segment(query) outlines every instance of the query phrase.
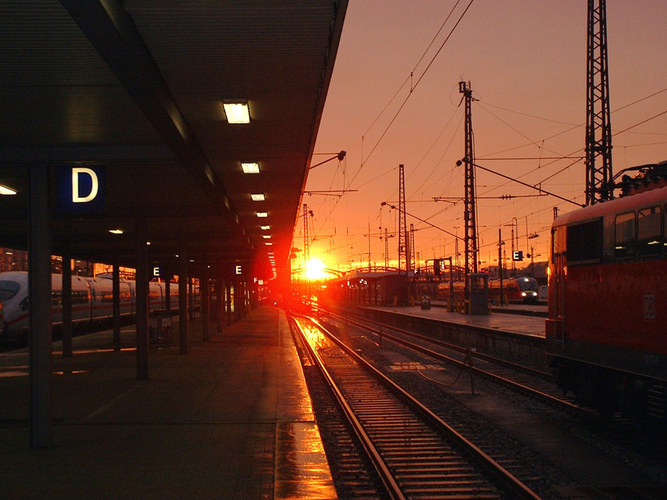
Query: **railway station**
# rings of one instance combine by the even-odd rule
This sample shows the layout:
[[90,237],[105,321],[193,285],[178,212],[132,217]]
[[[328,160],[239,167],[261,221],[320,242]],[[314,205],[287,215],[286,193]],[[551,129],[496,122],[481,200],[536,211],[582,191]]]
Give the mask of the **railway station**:
[[[258,305],[260,284],[273,279],[275,288],[288,287],[292,233],[341,36],[347,1],[317,1],[299,6],[257,1],[251,9],[234,2],[38,2],[1,4],[3,59],[1,81],[0,184],[11,194],[0,196],[2,246],[28,251],[30,353],[22,355],[18,367],[3,355],[2,384],[19,383],[18,401],[6,398],[2,416],[3,449],[2,496],[133,496],[158,483],[150,479],[159,467],[143,463],[115,465],[149,482],[143,487],[137,483],[114,490],[112,483],[126,479],[110,476],[107,484],[93,482],[107,442],[119,440],[119,463],[135,445],[132,433],[113,435],[121,421],[89,425],[92,434],[62,433],[62,422],[78,412],[77,399],[85,406],[99,404],[100,416],[125,395],[96,400],[95,383],[104,386],[104,372],[122,386],[132,379],[145,381],[146,394],[127,406],[126,420],[138,426],[166,420],[197,427],[196,416],[177,415],[168,407],[187,391],[188,363],[203,370],[195,345],[225,331],[239,341],[253,336],[248,322],[242,335],[233,329]],[[245,415],[234,406],[235,393],[213,404],[229,416],[209,415],[208,421],[256,422],[255,450],[242,448],[246,443],[202,443],[230,456],[208,456],[218,471],[234,466],[239,476],[230,483],[224,475],[206,488],[225,483],[226,490],[200,490],[201,496],[273,497],[274,445],[282,421],[308,426],[307,396],[292,397],[287,403],[275,395],[277,388],[299,391],[298,372],[279,376],[292,361],[278,354],[285,337],[277,314],[253,319],[277,353],[263,372],[277,379],[260,388],[268,406]],[[115,321],[110,350],[87,365],[68,324],[77,315],[68,264],[73,258],[105,263],[109,270],[107,307],[120,317],[121,268],[136,269],[136,333],[126,345],[120,321]],[[184,359],[161,373],[161,352],[152,345],[153,308],[148,283],[156,277],[168,284],[174,275],[179,279],[163,296],[172,298],[172,350]],[[45,473],[42,485],[35,483],[29,455],[9,451],[28,447],[48,450],[49,462],[68,461],[87,447],[92,456],[75,461],[93,466],[87,487],[69,474],[71,466]],[[51,255],[62,256],[63,344],[59,349],[51,346]],[[58,391],[56,372],[102,375],[79,393]],[[178,436],[166,431],[164,448],[142,449],[135,458],[151,461],[186,443],[168,443]],[[192,279],[212,285],[201,288],[195,321],[186,311]],[[152,396],[148,384],[168,384],[163,407],[140,404]],[[150,490],[153,495],[190,496],[185,486]],[[297,438],[304,454],[318,452],[304,430]],[[180,467],[190,470],[208,459],[182,456]],[[61,355],[85,367],[59,369]],[[287,482],[301,473],[285,463]],[[237,389],[251,382],[240,375],[232,380]],[[256,463],[235,460],[248,452]],[[66,400],[75,405],[58,414]],[[130,364],[123,352],[131,348]],[[291,456],[292,441],[283,456]],[[196,411],[213,413],[213,406]],[[58,450],[70,451],[57,459]],[[60,490],[54,483],[68,483]],[[163,476],[160,481],[179,480]]]
[[[303,252],[305,272],[309,240],[306,182],[311,168],[346,156],[345,151],[327,153],[323,162],[315,148],[348,13],[348,0],[179,2],[126,0],[34,0],[0,3],[2,60],[0,67],[0,247],[26,254],[21,268],[0,273],[0,495],[4,498],[217,498],[300,499],[363,498],[662,498],[667,488],[663,442],[667,408],[667,354],[664,350],[665,293],[661,275],[667,253],[667,168],[664,162],[632,167],[592,193],[623,191],[623,195],[593,201],[553,221],[543,277],[503,273],[499,230],[497,280],[477,266],[473,168],[470,82],[458,83],[465,109],[465,154],[458,164],[466,170],[465,237],[447,233],[464,247],[465,267],[456,265],[457,257],[436,257],[414,267],[414,236],[406,227],[404,164],[399,165],[399,208],[382,201],[398,213],[398,268],[371,266],[371,221],[368,225],[368,265],[323,279],[294,280],[296,253]],[[603,312],[611,308],[616,315],[601,334]],[[94,271],[77,275],[76,261],[94,265]],[[303,225],[304,249],[295,248],[297,226]]]

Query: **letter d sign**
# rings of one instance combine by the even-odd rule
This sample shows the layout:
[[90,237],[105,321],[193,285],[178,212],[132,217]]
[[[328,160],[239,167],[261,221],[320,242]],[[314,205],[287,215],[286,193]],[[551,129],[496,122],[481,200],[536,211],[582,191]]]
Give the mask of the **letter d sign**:
[[70,214],[98,214],[104,210],[104,169],[100,167],[58,167],[56,171],[57,198],[59,212]]
[[[91,202],[97,196],[99,188],[99,180],[95,171],[89,168],[72,168],[72,203],[84,203]],[[86,196],[81,196],[79,185],[79,180],[80,176],[90,176],[90,190]]]

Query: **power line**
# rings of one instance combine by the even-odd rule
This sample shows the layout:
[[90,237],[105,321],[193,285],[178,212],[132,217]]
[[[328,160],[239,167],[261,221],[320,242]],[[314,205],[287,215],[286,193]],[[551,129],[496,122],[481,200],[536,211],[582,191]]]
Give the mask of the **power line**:
[[583,206],[571,200],[542,189],[521,181],[487,168],[475,163],[475,167],[476,167],[499,176],[522,185],[554,197],[581,207]]
[[[348,186],[351,186],[354,181],[377,148],[405,106],[412,95],[413,92],[421,82],[433,63],[444,47],[456,29],[471,6],[474,0],[470,0],[467,6],[434,55],[431,59],[429,63],[415,83],[412,85],[408,94],[403,101],[385,129],[380,136],[365,159],[362,159],[362,162],[359,168],[353,177],[349,182]],[[459,2],[457,2],[451,12],[455,9]]]

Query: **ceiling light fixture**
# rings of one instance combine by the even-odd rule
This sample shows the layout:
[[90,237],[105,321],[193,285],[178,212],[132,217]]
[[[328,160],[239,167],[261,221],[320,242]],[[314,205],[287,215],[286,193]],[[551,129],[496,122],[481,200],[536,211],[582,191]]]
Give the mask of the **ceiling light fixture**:
[[263,235],[261,236],[265,239],[271,239],[271,235]]
[[116,235],[119,235],[124,233],[124,231],[123,230],[119,228],[114,228],[116,229],[111,229],[110,228],[109,233]]
[[258,218],[264,218],[268,217],[268,212],[257,212],[256,214]]
[[265,201],[266,198],[264,194],[262,193],[251,193],[251,197],[252,201]]
[[260,228],[262,230],[270,230],[271,228],[271,226],[269,225],[261,225]]
[[17,191],[9,187],[4,185],[0,185],[0,195],[5,195],[9,196],[18,194],[17,193]]
[[255,162],[242,162],[241,164],[243,172],[246,174],[256,174],[260,173],[259,163]]
[[224,102],[223,107],[229,124],[246,124],[250,122],[249,110],[247,100],[242,102]]

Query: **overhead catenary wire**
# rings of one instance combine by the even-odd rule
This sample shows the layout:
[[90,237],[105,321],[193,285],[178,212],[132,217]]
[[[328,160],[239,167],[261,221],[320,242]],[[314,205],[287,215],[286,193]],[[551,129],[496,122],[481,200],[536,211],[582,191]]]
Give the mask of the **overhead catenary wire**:
[[[550,182],[550,187],[558,186],[556,192],[561,193],[562,185],[569,183],[568,185],[576,186],[576,183],[572,180],[575,173],[577,169],[572,169],[571,167],[576,165],[580,162],[583,157],[581,156],[572,157],[564,156],[561,157],[557,156],[544,156],[540,155],[539,157],[536,155],[532,157],[529,155],[524,155],[523,157],[517,158],[503,157],[503,159],[499,158],[489,158],[485,157],[482,161],[479,157],[477,160],[484,165],[486,161],[514,161],[525,158],[526,160],[531,159],[543,162],[537,169],[530,170],[522,174],[519,174],[519,178],[523,178],[528,182],[529,186],[531,183],[534,187],[539,185],[546,181],[546,182]],[[545,170],[545,167],[550,167],[549,171],[543,170],[539,176],[542,180],[536,184],[533,184],[533,179],[538,177],[537,175],[532,178],[527,178],[525,177],[534,172],[540,168]],[[379,178],[383,176],[389,175],[397,168],[393,167],[392,168],[381,174],[373,178],[373,180],[367,182],[363,182],[360,186],[365,186],[371,183]],[[404,83],[401,89],[405,89],[406,82],[411,81],[419,81],[415,76],[416,72],[411,72],[410,76],[406,78]],[[350,186],[354,184],[358,181],[359,177],[359,170],[353,173],[354,177],[350,182]],[[566,162],[569,164],[563,169],[559,169],[559,171],[555,173],[552,173],[554,169],[552,168],[555,166],[562,167],[562,162]],[[357,165],[361,170],[366,164],[365,159],[362,153],[362,161],[360,166],[357,162],[353,169],[356,170]],[[530,145],[536,145],[543,148],[545,140],[542,140],[542,144],[540,145],[540,141],[536,141],[530,140]],[[629,132],[630,129],[635,130],[635,128],[641,125],[641,122],[636,124],[629,128],[617,133]],[[562,176],[561,180],[557,181],[553,183],[554,178],[568,171],[570,170],[569,174]],[[561,135],[569,131],[584,126],[583,125],[576,125],[572,128],[568,129],[568,131],[561,132],[556,135]],[[507,111],[533,117],[534,118],[548,119],[543,118],[532,115],[528,115],[525,113],[520,113],[511,110],[507,110]],[[635,103],[644,101],[651,96],[648,96],[634,101]],[[632,102],[615,110],[616,111],[623,109],[632,105]],[[663,89],[651,95],[657,95],[663,93],[667,89]],[[556,123],[562,123],[565,125],[571,125],[565,122],[559,122],[556,120],[548,120]],[[366,146],[365,148],[368,152],[368,146],[370,142],[366,136]],[[573,193],[569,198],[576,200],[578,197]],[[333,204],[334,200],[330,203],[327,200],[326,204],[330,206]],[[505,185],[512,181],[507,181],[499,184]],[[517,204],[523,209],[525,206],[525,204]],[[367,165],[366,173],[368,173],[367,170],[373,165]],[[377,120],[375,120],[372,125],[373,126],[377,125]],[[492,191],[499,186],[496,186],[488,190]],[[520,126],[515,129],[519,134]],[[635,147],[638,145],[633,145],[631,146],[623,146],[626,147]],[[424,194],[428,194],[428,189],[426,189]],[[452,175],[451,173],[447,173],[444,175]],[[347,186],[347,182],[345,182],[343,186]],[[382,112],[386,113],[387,108]],[[413,89],[412,84],[409,88]],[[396,95],[400,94],[399,90]],[[422,182],[422,186],[426,183]],[[660,113],[659,116],[665,113]],[[335,199],[336,203],[340,200],[336,200]],[[438,211],[439,214],[443,211]],[[650,117],[649,119],[645,121],[650,121]],[[386,137],[384,141],[388,140]],[[505,109],[504,107],[499,109]],[[453,170],[448,172],[454,172]],[[434,43],[432,41],[431,45]],[[367,158],[371,157],[369,155]],[[527,133],[530,135],[530,132]],[[349,174],[347,177],[349,178]],[[439,175],[436,177],[440,177]],[[543,163],[548,162],[550,163]]]
[[[552,161],[546,165],[541,165],[541,169],[562,160],[569,159],[574,160],[564,167],[533,185],[520,181],[516,178],[509,177],[478,165],[482,170],[487,170],[509,180],[495,188],[486,191],[485,193],[490,192],[497,188],[508,184],[512,182],[517,182],[523,185],[558,198],[565,202],[580,206],[580,204],[570,199],[549,192],[537,186],[541,186],[545,182],[552,179],[557,176],[566,171],[581,161],[583,156],[573,156],[583,151],[583,147],[579,149],[561,157],[544,157],[535,159],[542,160],[551,159]],[[621,130],[614,132],[613,136],[617,136],[663,115],[667,113],[667,109]],[[658,95],[667,90],[663,89],[648,96],[638,99],[618,108],[613,111],[618,111]],[[540,166],[523,174],[519,178],[524,177],[540,169]],[[427,219],[430,219],[452,206],[448,206],[441,210]],[[538,144],[529,138],[533,145]],[[573,127],[574,128],[580,128],[584,124]],[[549,138],[552,138],[563,133],[562,132]],[[509,160],[517,160],[514,158],[506,158]],[[565,132],[572,130],[568,128]],[[489,158],[490,161],[495,158]],[[508,124],[502,120],[500,120],[504,123]]]
[[[418,87],[435,60],[451,37],[454,32],[457,28],[472,5],[475,0],[470,1],[434,55],[431,59],[428,64],[415,83],[411,87],[407,95],[382,133],[364,160],[363,157],[360,167],[349,182],[348,187],[351,186],[354,181],[375,151],[389,130],[392,126],[412,95],[413,91]],[[445,24],[460,2],[458,0],[445,21]]]

